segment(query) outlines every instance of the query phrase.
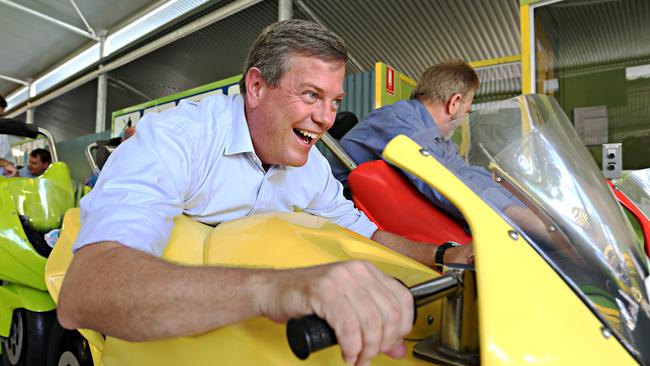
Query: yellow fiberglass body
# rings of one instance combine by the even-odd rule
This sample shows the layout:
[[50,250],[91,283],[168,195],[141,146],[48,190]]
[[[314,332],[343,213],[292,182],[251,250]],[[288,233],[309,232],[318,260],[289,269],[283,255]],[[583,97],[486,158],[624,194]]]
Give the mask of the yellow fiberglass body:
[[[385,159],[414,173],[448,197],[466,217],[474,235],[477,275],[481,365],[519,365],[634,364],[634,360],[613,337],[606,338],[601,331],[601,323],[544,260],[504,220],[451,173],[431,157],[420,153],[420,147],[402,135],[390,142],[385,152]],[[164,256],[171,261],[194,264],[279,268],[290,268],[351,259],[364,259],[372,262],[387,273],[411,285],[436,277],[436,272],[360,236],[321,219],[303,213],[254,216],[225,223],[213,229],[183,217],[177,218],[172,238]],[[338,348],[334,347],[314,354],[306,361],[299,361],[291,352],[285,339],[284,326],[265,319],[253,319],[197,336],[152,342],[134,343],[83,332],[91,341],[95,363],[105,365],[200,365],[205,364],[234,365],[329,365],[343,364]],[[47,284],[55,299],[71,256],[69,252],[78,228],[78,211],[72,211],[67,214],[62,236],[51,256],[46,271]],[[439,328],[439,306],[437,301],[418,311],[418,321],[408,343],[410,350],[417,340],[433,335]],[[407,358],[397,361],[381,355],[372,364],[423,365],[432,363],[414,358],[410,352]],[[424,321],[430,315],[434,320],[431,326]]]

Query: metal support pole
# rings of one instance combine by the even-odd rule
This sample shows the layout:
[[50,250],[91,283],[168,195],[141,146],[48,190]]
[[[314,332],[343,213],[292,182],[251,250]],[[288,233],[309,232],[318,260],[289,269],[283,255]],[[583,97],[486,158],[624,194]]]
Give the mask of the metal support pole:
[[[296,0],[296,5],[300,10],[308,16],[315,22],[327,28],[324,22],[322,22],[320,18],[306,5],[304,1],[300,0]],[[348,57],[349,63],[355,66],[360,71],[364,69],[360,63],[354,57],[350,51],[348,51]]]
[[293,0],[279,0],[278,7],[278,11],[279,21],[288,20],[293,18]]
[[[106,116],[107,85],[107,76],[106,72],[101,72],[104,67],[105,66],[100,64],[99,69],[100,73],[97,78],[98,82],[96,112],[96,121],[95,132],[103,132],[106,128],[105,124]],[[105,43],[107,34],[106,30],[100,31],[99,48],[100,59],[104,57],[105,47]]]
[[[106,110],[107,88],[107,75],[105,72],[101,72],[98,76],[97,81],[98,81],[97,88],[96,119],[95,132],[99,133],[106,129]],[[103,57],[104,53],[104,48],[106,36],[106,32],[104,30],[100,36],[100,57]],[[103,65],[99,65],[100,72],[104,67]]]
[[107,87],[107,77],[106,73],[103,73],[98,76],[98,81],[96,113],[96,121],[95,132],[101,132],[105,130],[106,109]]
[[[35,111],[34,107],[30,107],[30,108],[26,110],[26,123],[29,124],[34,124],[35,116]],[[28,98],[30,98],[34,96],[34,91],[35,93],[33,79],[29,79],[27,82],[27,88]]]
[[28,108],[26,112],[26,123],[29,124],[34,124],[34,120],[35,110],[34,108]]

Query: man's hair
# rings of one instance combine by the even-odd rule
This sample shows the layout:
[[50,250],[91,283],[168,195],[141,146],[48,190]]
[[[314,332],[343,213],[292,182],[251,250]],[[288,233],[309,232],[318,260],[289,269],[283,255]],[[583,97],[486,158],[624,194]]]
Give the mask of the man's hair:
[[417,99],[443,103],[447,102],[454,94],[458,93],[465,97],[469,92],[478,90],[479,84],[479,79],[477,74],[468,64],[461,60],[450,60],[430,67],[423,73],[411,95],[411,99]]
[[7,107],[7,103],[5,99],[1,94],[0,96],[0,108],[4,108],[3,109]]
[[31,158],[32,157],[39,157],[40,160],[44,163],[51,163],[51,155],[49,151],[41,148],[38,148],[34,150],[30,153]]
[[243,72],[243,76],[239,84],[241,93],[246,94],[245,78],[248,71],[254,67],[260,69],[264,81],[272,86],[276,86],[290,67],[289,56],[296,54],[309,57],[314,57],[327,62],[337,61],[346,64],[348,59],[348,53],[344,41],[337,35],[318,24],[302,20],[294,19],[274,23],[265,28],[254,43],[248,55]]

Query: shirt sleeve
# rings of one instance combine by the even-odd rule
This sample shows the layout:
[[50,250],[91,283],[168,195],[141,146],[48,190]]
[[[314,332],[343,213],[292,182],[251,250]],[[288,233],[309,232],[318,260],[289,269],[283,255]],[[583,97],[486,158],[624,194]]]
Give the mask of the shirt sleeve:
[[182,213],[184,198],[188,189],[191,171],[192,144],[179,120],[165,120],[164,114],[156,114],[139,122],[137,132],[134,136],[119,146],[109,158],[102,171],[96,185],[88,196],[81,199],[81,229],[73,248],[73,252],[86,245],[103,241],[116,241],[123,245],[155,255],[160,256],[167,244],[173,224],[173,218]]
[[12,154],[11,151],[11,147],[9,144],[7,136],[3,135],[0,135],[0,158],[2,158],[8,161],[11,161]]
[[[419,145],[427,148],[432,152],[436,159],[451,171],[472,190],[496,209],[502,212],[508,207],[512,205],[521,205],[520,201],[493,180],[489,172],[482,167],[469,165],[460,157],[457,147],[450,141],[443,140],[438,136],[429,136],[425,133],[417,134],[412,137]],[[462,217],[457,208],[452,204],[441,194],[411,174],[406,173],[407,177],[413,182],[421,193],[438,205],[452,214],[457,217]]]
[[339,225],[347,228],[369,238],[373,235],[377,228],[375,224],[369,220],[365,214],[354,207],[353,203],[343,196],[343,185],[333,177],[330,166],[325,158],[317,150],[315,153],[311,153],[309,159],[315,160],[320,177],[319,181],[323,183],[322,187],[305,211],[311,214],[323,217]]

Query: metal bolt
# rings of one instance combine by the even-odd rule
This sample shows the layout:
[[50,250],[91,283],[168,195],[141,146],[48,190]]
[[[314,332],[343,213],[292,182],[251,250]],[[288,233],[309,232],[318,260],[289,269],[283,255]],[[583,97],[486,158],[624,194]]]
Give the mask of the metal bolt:
[[517,232],[513,230],[510,230],[509,229],[508,234],[512,240],[517,240],[519,236]]
[[502,179],[500,176],[496,176],[495,179],[496,182],[499,183],[503,180]]
[[553,225],[549,225],[548,227],[548,231],[551,232],[551,233],[556,231],[558,229]]
[[426,149],[422,148],[418,151],[424,156],[431,156],[431,153]]
[[601,327],[601,331],[603,335],[606,339],[610,338],[612,335],[612,334],[610,329],[605,327]]
[[432,325],[434,321],[434,319],[432,315],[428,315],[427,320],[428,325]]

